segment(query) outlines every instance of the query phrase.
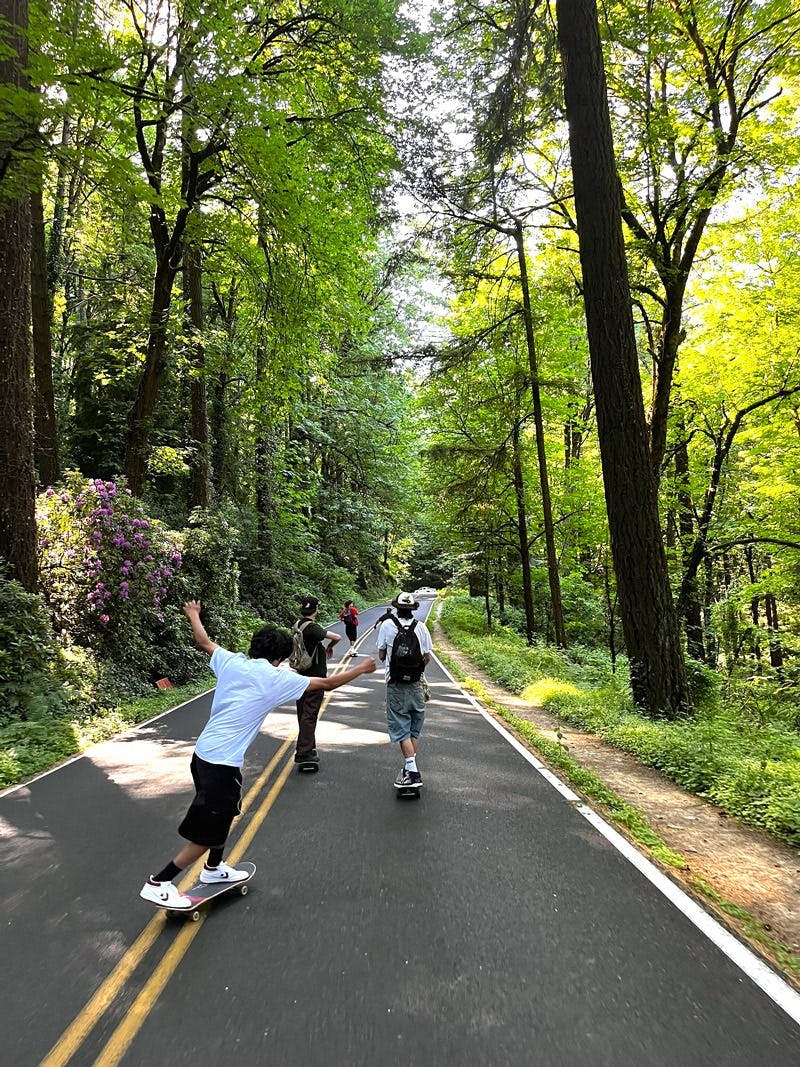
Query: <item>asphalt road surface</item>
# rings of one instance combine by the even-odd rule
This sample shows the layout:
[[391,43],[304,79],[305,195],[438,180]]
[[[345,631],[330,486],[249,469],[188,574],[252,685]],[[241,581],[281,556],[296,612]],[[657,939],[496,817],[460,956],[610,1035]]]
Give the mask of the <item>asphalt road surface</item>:
[[[246,808],[231,835],[230,856],[252,860],[259,868],[245,899],[231,893],[210,906],[199,923],[169,918],[137,897],[144,878],[174,855],[180,840],[174,831],[192,795],[188,766],[194,740],[206,719],[211,696],[198,699],[0,798],[0,1062],[5,1067],[41,1064],[124,1064],[418,1065],[793,1065],[800,1063],[800,1028],[796,1006],[785,1011],[622,855],[473,704],[436,661],[427,669],[432,691],[419,757],[424,784],[421,800],[397,800],[392,783],[401,761],[386,737],[382,671],[333,693],[319,726],[320,773],[303,777],[292,768],[293,707],[282,708],[267,719],[245,765]],[[362,613],[361,652],[374,652],[375,635],[363,636],[381,608]]]

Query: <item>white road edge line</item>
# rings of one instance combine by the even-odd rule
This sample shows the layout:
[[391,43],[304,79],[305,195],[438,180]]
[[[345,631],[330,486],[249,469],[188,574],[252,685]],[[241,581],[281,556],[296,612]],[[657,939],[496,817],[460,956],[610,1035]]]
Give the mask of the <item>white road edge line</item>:
[[49,775],[57,772],[69,765],[90,755],[92,751],[100,745],[124,738],[191,703],[213,691],[214,686],[210,686],[208,690],[199,693],[185,701],[149,719],[136,724],[123,731],[91,745],[80,753],[38,774],[24,782],[11,786],[0,792],[0,799],[18,790],[26,788],[35,782]]
[[710,940],[793,1020],[800,1025],[800,995],[782,978],[714,918],[699,904],[644,856],[622,835],[586,804],[563,782],[546,767],[500,723],[482,707],[472,695],[464,689],[438,657],[433,655],[444,672],[461,690],[473,706],[510,745],[514,748],[567,800],[573,803],[577,811],[625,858],[646,878],[699,930]]

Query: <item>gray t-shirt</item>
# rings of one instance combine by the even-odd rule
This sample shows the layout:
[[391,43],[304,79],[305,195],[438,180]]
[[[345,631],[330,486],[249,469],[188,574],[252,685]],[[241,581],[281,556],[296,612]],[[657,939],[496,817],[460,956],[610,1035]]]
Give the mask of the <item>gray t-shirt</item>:
[[242,653],[233,653],[218,646],[211,656],[210,666],[217,678],[217,685],[208,722],[198,738],[195,749],[198,756],[207,762],[241,767],[244,761],[245,752],[254,739],[267,715],[277,706],[297,700],[308,687],[310,679],[285,668],[276,667],[264,659],[251,659]]

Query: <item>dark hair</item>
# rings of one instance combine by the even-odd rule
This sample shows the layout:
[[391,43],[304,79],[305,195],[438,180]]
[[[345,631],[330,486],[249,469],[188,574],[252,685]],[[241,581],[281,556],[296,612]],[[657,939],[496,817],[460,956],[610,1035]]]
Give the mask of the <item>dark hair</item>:
[[399,606],[395,608],[396,613],[399,618],[413,618],[413,609],[409,606]]
[[318,599],[312,596],[305,596],[300,598],[299,602],[300,606],[300,614],[303,616],[311,616],[317,610],[319,602]]
[[352,600],[346,600],[344,604],[344,609],[346,609],[350,606],[354,604]]
[[264,626],[253,634],[248,654],[250,658],[262,658],[272,662],[285,660],[290,654],[293,647],[292,637],[284,630],[271,626]]

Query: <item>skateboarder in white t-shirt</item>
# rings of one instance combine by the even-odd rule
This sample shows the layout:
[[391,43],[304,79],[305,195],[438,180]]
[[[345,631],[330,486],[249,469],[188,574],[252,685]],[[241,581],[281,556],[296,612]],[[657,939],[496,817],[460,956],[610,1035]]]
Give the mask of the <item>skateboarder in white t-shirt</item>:
[[253,635],[248,655],[228,651],[211,641],[200,619],[200,601],[189,601],[184,606],[197,646],[211,656],[210,667],[218,679],[209,720],[197,740],[190,767],[197,794],[177,831],[189,842],[159,873],[148,878],[140,893],[141,897],[164,907],[187,908],[192,902],[179,891],[172,881],[181,871],[209,852],[200,880],[205,883],[237,881],[247,875],[222,862],[223,852],[233,819],[239,814],[242,788],[241,770],[245,754],[269,712],[279,705],[296,700],[307,690],[333,690],[376,668],[374,659],[368,658],[357,666],[328,678],[306,677],[278,667],[292,652],[292,637],[286,632],[271,626],[265,626]]

